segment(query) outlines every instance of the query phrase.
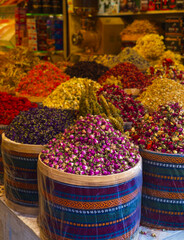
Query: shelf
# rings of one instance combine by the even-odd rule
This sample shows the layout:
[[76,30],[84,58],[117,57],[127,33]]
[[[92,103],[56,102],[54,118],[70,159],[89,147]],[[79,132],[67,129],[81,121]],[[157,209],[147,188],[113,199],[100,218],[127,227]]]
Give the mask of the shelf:
[[101,14],[96,15],[99,17],[114,17],[129,16],[134,15],[132,16],[139,15],[152,15],[167,14],[180,14],[178,13],[182,14],[183,13],[184,15],[184,10],[159,10],[155,11],[147,11],[143,12],[145,11],[134,12],[136,13],[132,12],[123,12],[117,13],[107,14],[108,13]]
[[27,13],[26,16],[30,17],[28,16],[35,17],[33,16],[38,17],[36,16],[40,17],[38,16],[43,17],[63,17],[63,14],[57,14],[47,13],[49,14],[45,13]]

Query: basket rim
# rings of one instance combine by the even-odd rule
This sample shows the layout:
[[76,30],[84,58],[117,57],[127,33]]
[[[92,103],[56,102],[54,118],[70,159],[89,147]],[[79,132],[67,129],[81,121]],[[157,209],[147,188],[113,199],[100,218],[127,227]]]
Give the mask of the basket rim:
[[25,144],[16,142],[11,140],[5,136],[5,135],[4,131],[2,134],[2,149],[4,148],[10,150],[18,152],[22,152],[25,153],[25,152],[29,153],[33,153],[34,155],[34,153],[38,154],[44,149],[44,145]]
[[138,163],[132,168],[124,172],[110,175],[105,175],[101,176],[95,175],[96,176],[82,175],[78,175],[69,173],[56,169],[52,168],[48,166],[42,162],[40,157],[41,153],[40,153],[38,157],[38,161],[37,166],[39,176],[42,172],[43,175],[48,177],[54,180],[59,181],[63,183],[74,185],[83,186],[104,186],[115,185],[121,183],[126,182],[139,175],[142,171],[142,157],[140,157],[140,159]]
[[179,157],[184,158],[184,154],[180,154],[176,153],[178,154],[170,153],[164,153],[157,151],[155,151],[144,149],[140,147],[139,149],[140,153],[143,152],[151,153],[152,154],[157,155],[168,156]]

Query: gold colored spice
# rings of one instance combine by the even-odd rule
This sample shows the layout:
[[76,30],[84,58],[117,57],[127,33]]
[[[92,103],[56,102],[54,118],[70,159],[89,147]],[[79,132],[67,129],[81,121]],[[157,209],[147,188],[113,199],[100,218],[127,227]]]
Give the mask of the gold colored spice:
[[122,42],[123,41],[137,41],[137,39],[141,37],[146,35],[147,34],[157,34],[161,31],[156,24],[148,20],[142,20],[136,19],[129,25],[125,28],[124,28],[120,34]]
[[103,85],[113,85],[113,84],[120,87],[121,89],[122,87],[121,78],[123,77],[119,76],[116,77],[112,75],[113,76],[108,77],[102,84]]
[[140,33],[144,34],[153,33],[158,33],[158,27],[155,25],[156,24],[148,20],[141,20],[135,19],[137,20],[134,20],[132,24],[129,25],[121,32],[121,36],[123,34],[133,34],[142,32]]
[[147,60],[149,61],[152,60],[156,60],[161,58],[164,53],[165,49],[165,46],[163,41],[164,37],[157,34],[148,34],[142,37],[137,40],[136,45],[134,48],[137,52]]
[[184,109],[184,86],[174,80],[163,77],[164,78],[159,77],[155,79],[154,79],[151,85],[147,87],[146,91],[145,91],[135,100],[139,100],[148,110],[153,111],[157,110],[160,104],[161,105],[168,104],[172,102],[172,103],[176,103],[178,102]]
[[[79,108],[79,102],[81,97],[82,91],[85,86],[85,82],[89,84],[94,82],[95,81],[85,78],[75,78],[75,77],[60,85],[43,101],[43,105],[52,108],[69,109],[73,109],[78,110]],[[99,83],[95,82],[94,84],[94,88],[96,92],[101,86]]]
[[159,63],[162,63],[164,59],[170,59],[174,61],[174,63],[179,64],[183,63],[182,62],[182,56],[180,54],[172,52],[173,51],[168,50],[164,52],[159,61]]

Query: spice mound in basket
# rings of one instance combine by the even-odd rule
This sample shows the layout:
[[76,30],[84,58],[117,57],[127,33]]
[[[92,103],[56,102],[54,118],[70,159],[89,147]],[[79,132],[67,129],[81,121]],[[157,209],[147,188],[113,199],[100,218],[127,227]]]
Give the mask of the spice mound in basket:
[[87,115],[86,118],[82,117],[77,121],[75,125],[65,130],[65,132],[61,135],[49,142],[45,150],[43,150],[40,156],[41,160],[47,165],[56,169],[73,174],[84,175],[109,175],[123,172],[132,168],[140,161],[141,157],[140,158],[138,147],[129,141],[127,137],[123,135],[120,131],[114,129],[108,119],[105,119],[98,115]]
[[63,130],[72,124],[76,117],[77,112],[74,110],[64,110],[45,107],[40,106],[37,108],[30,109],[30,110],[25,112],[21,112],[18,116],[15,117],[11,124],[7,128],[5,133],[7,138],[13,141],[20,143],[26,144],[43,145],[48,143],[53,137],[61,132],[65,132]]
[[158,111],[147,114],[145,116],[141,123],[135,123],[133,128],[129,132],[131,139],[143,149],[165,153],[176,154],[183,154],[184,150],[183,148],[184,140],[184,132],[183,128],[184,124],[184,114],[181,108],[178,103],[171,103],[166,105],[159,105]]

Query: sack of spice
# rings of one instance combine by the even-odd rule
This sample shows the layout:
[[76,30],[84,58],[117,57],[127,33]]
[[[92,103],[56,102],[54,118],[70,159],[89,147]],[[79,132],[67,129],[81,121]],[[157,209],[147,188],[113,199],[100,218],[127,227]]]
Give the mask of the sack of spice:
[[2,152],[4,167],[5,198],[8,206],[21,213],[30,214],[37,214],[38,210],[38,197],[37,174],[37,165],[38,155],[47,143],[59,133],[62,132],[75,121],[77,112],[73,110],[50,109],[46,107],[40,107],[36,108],[33,108],[27,111],[22,112],[14,118],[14,119],[4,132],[2,138]]
[[[94,116],[89,114],[85,117],[81,117],[73,126],[69,128],[58,138],[53,138],[39,156],[38,167],[39,196],[41,209],[39,216],[42,236],[46,236],[50,239],[64,238],[81,239],[125,239],[133,239],[138,237],[139,229],[141,206],[141,196],[142,176],[141,159],[137,146],[131,143],[126,136],[119,131],[114,129],[109,121],[98,115]],[[74,206],[75,210],[71,212]],[[70,222],[70,227],[67,226]]]

